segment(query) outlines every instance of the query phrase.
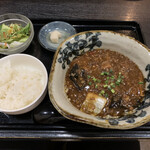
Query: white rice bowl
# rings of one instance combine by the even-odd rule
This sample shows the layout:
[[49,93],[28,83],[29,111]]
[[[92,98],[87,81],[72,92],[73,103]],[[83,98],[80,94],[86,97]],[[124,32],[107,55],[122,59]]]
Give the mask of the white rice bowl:
[[44,98],[46,94],[48,75],[47,77],[47,72],[45,67],[42,63],[41,61],[34,57],[26,54],[16,54],[8,56],[7,56],[1,59],[0,62],[0,112],[3,112],[9,114],[22,114],[27,112],[33,109],[38,105],[39,105]]

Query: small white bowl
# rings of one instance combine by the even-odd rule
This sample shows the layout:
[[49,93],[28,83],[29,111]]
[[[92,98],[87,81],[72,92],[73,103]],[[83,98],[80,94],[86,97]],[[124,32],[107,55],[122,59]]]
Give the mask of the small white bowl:
[[41,93],[38,95],[37,96],[35,100],[34,100],[29,104],[21,108],[12,110],[6,109],[4,109],[0,108],[0,112],[6,113],[7,114],[16,115],[25,113],[30,111],[36,107],[41,103],[45,96],[47,92],[47,90],[48,76],[47,71],[43,63],[38,59],[30,55],[26,54],[14,54],[2,58],[1,60],[0,58],[0,64],[2,64],[9,61],[11,64],[12,69],[18,67],[27,67],[34,70],[40,71],[40,72],[42,76],[42,80],[43,84]]

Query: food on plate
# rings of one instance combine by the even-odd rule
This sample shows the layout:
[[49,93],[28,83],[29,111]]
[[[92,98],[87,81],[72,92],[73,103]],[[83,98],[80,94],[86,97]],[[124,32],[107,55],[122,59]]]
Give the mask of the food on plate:
[[101,118],[114,117],[120,117],[131,113],[142,103],[144,96],[145,84],[144,77],[141,71],[136,64],[127,57],[118,52],[109,50],[101,49],[94,49],[94,50],[86,52],[84,54],[73,59],[66,74],[65,81],[65,91],[70,102],[76,107],[80,110],[88,114],[103,117]]
[[14,110],[25,107],[26,106],[34,101],[41,93],[44,85],[43,81],[43,77],[42,72],[33,68],[28,67],[23,65],[18,65],[14,67],[10,61],[8,61],[0,65],[0,109],[9,110]]
[[7,25],[3,23],[3,24],[0,25],[0,48],[4,49],[8,49],[9,48],[15,47],[23,43],[29,38],[30,32],[30,26],[29,22],[24,28],[22,25],[15,23],[13,23],[9,25]]
[[53,30],[55,31],[50,32],[50,38],[51,42],[57,44],[58,43],[60,38],[61,38],[62,34],[57,30]]
[[86,97],[80,109],[81,111],[95,115],[99,114],[105,105],[107,101],[104,97],[98,95],[91,92],[89,92]]

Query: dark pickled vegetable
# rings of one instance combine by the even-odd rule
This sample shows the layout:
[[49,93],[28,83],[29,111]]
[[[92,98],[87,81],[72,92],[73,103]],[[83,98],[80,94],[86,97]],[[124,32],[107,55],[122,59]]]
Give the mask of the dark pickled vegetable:
[[87,81],[87,77],[86,73],[84,69],[80,68],[79,67],[76,63],[72,68],[69,74],[70,79],[72,80],[74,84],[79,90],[84,89],[85,85],[86,87]]

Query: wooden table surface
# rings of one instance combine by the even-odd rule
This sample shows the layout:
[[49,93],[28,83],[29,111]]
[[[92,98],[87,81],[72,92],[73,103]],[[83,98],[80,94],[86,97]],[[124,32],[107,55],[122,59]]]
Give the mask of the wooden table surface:
[[11,13],[10,12],[23,14],[32,19],[53,19],[57,20],[62,19],[60,20],[67,19],[81,19],[81,20],[85,19],[89,19],[106,20],[111,20],[132,21],[136,21],[140,24],[146,45],[150,48],[150,1],[148,0],[31,0],[14,0],[0,0],[0,14],[9,13]]

